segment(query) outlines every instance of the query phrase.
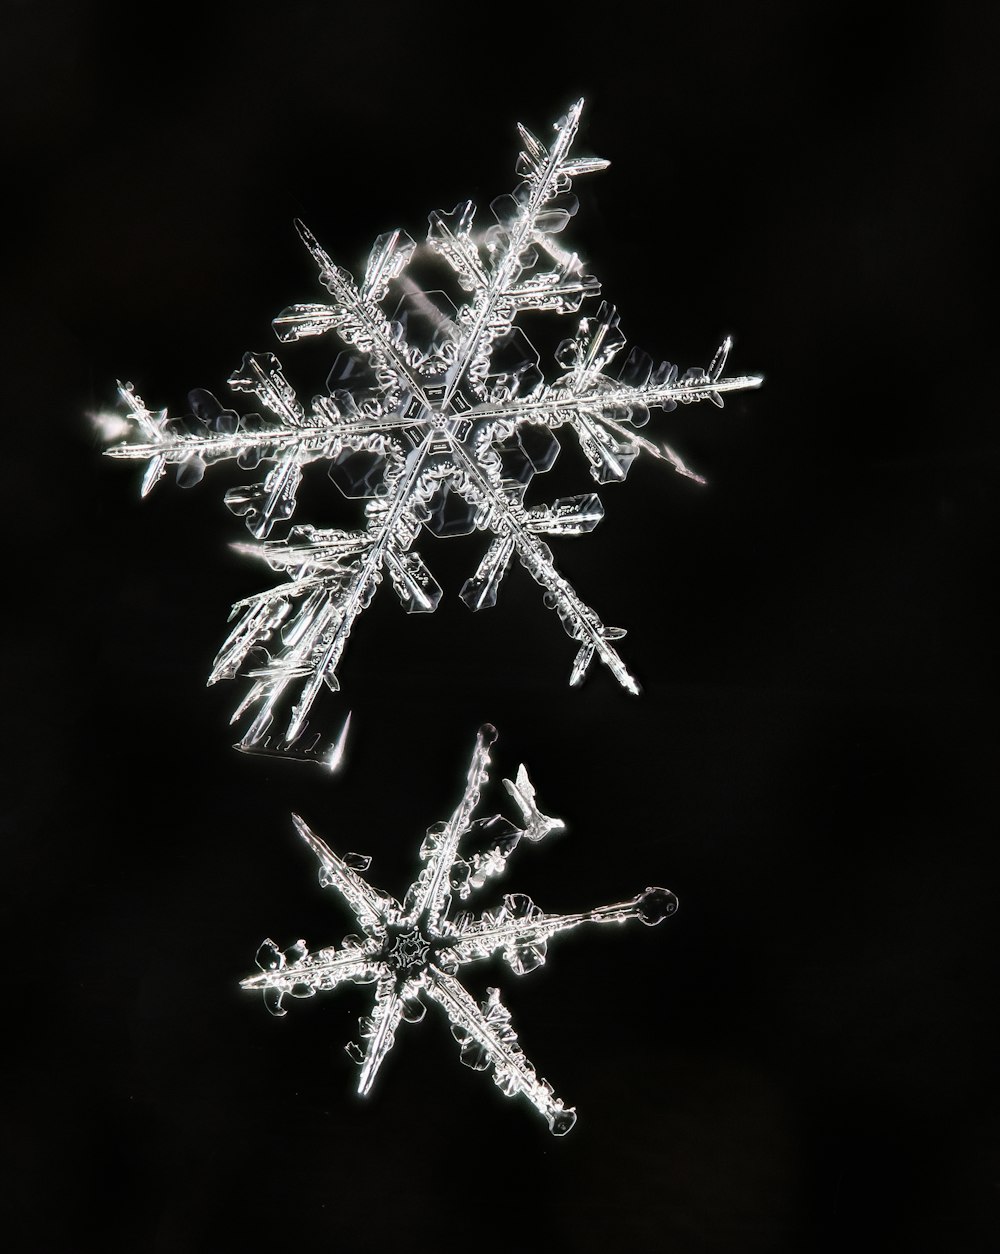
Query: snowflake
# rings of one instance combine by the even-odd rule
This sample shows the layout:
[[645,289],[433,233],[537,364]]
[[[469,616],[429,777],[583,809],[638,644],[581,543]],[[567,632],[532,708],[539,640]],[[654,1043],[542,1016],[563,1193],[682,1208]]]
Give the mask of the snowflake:
[[[543,965],[550,938],[585,923],[620,923],[635,917],[652,926],[677,911],[677,897],[665,888],[648,888],[631,901],[566,915],[545,914],[526,894],[507,894],[500,905],[476,918],[469,911],[451,912],[454,897],[463,902],[490,877],[500,875],[521,837],[533,842],[563,828],[562,821],[542,815],[523,764],[515,781],[502,781],[522,815],[523,828],[499,816],[473,820],[490,762],[489,748],[498,733],[488,724],[479,731],[463,797],[449,821],[430,826],[420,851],[423,868],[400,903],[372,887],[359,873],[371,860],[355,853],[339,857],[295,814],[294,825],[320,861],[320,885],[338,890],[355,916],[362,935],[346,936],[339,949],[332,946],[311,954],[301,939],[282,952],[270,938],[261,944],[256,959],[262,973],[242,980],[242,988],[262,990],[270,1012],[284,1016],[283,997],[309,997],[345,982],[375,985],[373,1012],[360,1020],[361,1045],[353,1041],[346,1050],[361,1067],[358,1091],[368,1093],[403,1021],[418,1022],[427,1011],[420,995],[442,1007],[460,1047],[461,1062],[478,1071],[493,1067],[493,1081],[507,1097],[522,1092],[547,1121],[552,1132],[562,1136],[576,1123],[576,1113],[561,1102],[525,1057],[496,987],[479,1005],[457,978],[461,966],[499,952],[517,975]],[[461,840],[475,835],[480,850],[465,857],[458,855]]]
[[[269,468],[262,482],[228,490],[225,502],[262,544],[235,546],[262,559],[286,581],[234,604],[235,626],[219,652],[208,683],[244,673],[252,682],[232,721],[253,712],[240,747],[265,746],[284,702],[292,707],[278,739],[280,749],[298,741],[320,689],[338,689],[337,669],[349,635],[387,573],[407,612],[433,612],[443,591],[413,546],[422,527],[439,538],[485,530],[493,537],[460,598],[474,611],[494,605],[501,579],[515,557],[544,591],[544,600],[579,646],[569,683],[578,685],[596,655],[631,693],[639,689],[613,645],[625,631],[605,625],[556,568],[545,536],[577,536],[593,530],[604,510],[593,492],[528,507],[523,498],[532,475],[549,470],[560,448],[554,432],[572,427],[598,483],[622,480],[641,451],[698,480],[672,450],[638,434],[650,411],[707,399],[721,407],[724,393],[759,386],[760,376],[722,377],[731,342],[726,338],[708,368],[685,371],[633,348],[615,377],[608,370],[625,343],[615,308],[604,302],[555,351],[560,375],[546,382],[537,354],[514,319],[525,310],[572,314],[601,287],[557,238],[577,209],[570,182],[609,164],[600,158],[570,156],[583,101],[557,121],[548,147],[522,126],[516,190],[491,202],[495,224],[477,234],[472,202],[430,215],[425,249],[398,229],[377,238],[361,283],[333,262],[307,227],[296,224],[331,301],[291,305],[272,324],[282,343],[335,332],[345,344],[327,381],[327,392],[304,406],[272,353],[248,353],[228,385],[253,397],[267,413],[238,415],[201,388],[189,393],[190,415],[177,418],[149,409],[130,384],[118,384],[131,438],[106,450],[114,457],[149,459],[141,487],[144,495],[172,464],[182,485],[199,481],[207,465],[232,459],[248,470],[264,462]],[[345,496],[365,499],[365,526],[352,530],[293,525],[284,539],[265,539],[292,516],[305,465],[321,461]],[[440,292],[422,292],[405,270],[417,253],[448,264],[462,292],[458,307]]]

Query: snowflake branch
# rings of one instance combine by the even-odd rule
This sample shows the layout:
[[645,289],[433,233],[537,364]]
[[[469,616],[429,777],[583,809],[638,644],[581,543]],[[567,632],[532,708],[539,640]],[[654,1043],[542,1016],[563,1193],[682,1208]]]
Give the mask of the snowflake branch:
[[340,894],[365,932],[371,933],[386,922],[387,918],[399,910],[399,904],[392,898],[380,893],[328,847],[324,841],[310,829],[301,817],[293,813],[292,820],[297,832],[313,851],[320,863],[320,885],[332,888]]
[[579,394],[562,390],[562,384],[556,384],[539,399],[513,400],[500,404],[485,402],[472,407],[464,416],[476,422],[485,419],[507,423],[553,419],[551,425],[561,425],[580,413],[602,413],[606,410],[624,410],[634,407],[662,407],[671,402],[688,404],[709,399],[714,395],[759,388],[763,382],[762,374],[717,379],[709,384],[707,380],[679,381],[665,386],[642,388],[622,386],[609,381],[612,386]]
[[[623,923],[636,918],[648,923],[659,922],[676,911],[676,897],[666,889],[649,889],[632,900],[565,915],[544,914],[525,894],[508,894],[498,909],[465,926],[450,951],[459,964],[487,957],[502,947],[511,966],[520,974],[544,962],[546,944],[552,937],[585,924]],[[539,951],[539,960],[526,966],[513,960],[533,948]]]
[[406,895],[404,905],[407,921],[413,924],[424,917],[429,928],[436,931],[445,911],[449,889],[449,875],[456,860],[459,841],[468,830],[473,812],[479,803],[482,787],[487,777],[490,761],[489,748],[496,739],[496,729],[488,724],[479,729],[468,772],[463,796],[449,822],[431,827],[419,853],[426,865]]
[[[508,330],[519,307],[532,307],[526,291],[517,291],[513,285],[522,268],[522,256],[538,236],[559,228],[555,221],[545,222],[541,220],[547,204],[558,192],[569,189],[571,176],[602,168],[607,163],[571,163],[567,159],[577,131],[584,102],[581,98],[555,126],[556,137],[549,151],[521,127],[522,138],[530,142],[527,162],[518,171],[527,175],[528,199],[523,205],[516,205],[502,247],[498,249],[486,287],[480,287],[452,369],[444,403],[446,407],[469,376],[487,368],[490,348],[495,339]],[[433,218],[430,245],[439,246]],[[584,295],[597,291],[596,281],[591,281]],[[467,281],[474,276],[470,267],[464,271]]]
[[304,304],[290,306],[274,319],[273,326],[279,339],[286,342],[335,330],[344,342],[371,356],[380,371],[388,375],[382,379],[386,388],[402,380],[426,408],[430,408],[419,374],[414,370],[405,347],[395,337],[393,329],[377,301],[385,294],[386,284],[400,272],[411,256],[414,242],[399,232],[380,237],[370,258],[365,284],[360,289],[347,271],[333,262],[312,233],[300,220],[295,220],[298,233],[318,266],[320,280],[338,303],[334,305]]
[[360,1018],[361,1038],[366,1042],[361,1061],[362,1069],[358,1084],[358,1093],[365,1096],[370,1090],[378,1071],[395,1042],[395,1034],[404,1013],[404,997],[402,992],[397,990],[397,979],[391,975],[379,980],[372,1015]]
[[478,1071],[492,1064],[494,1082],[506,1097],[522,1092],[547,1121],[554,1134],[565,1135],[576,1122],[575,1109],[565,1107],[546,1080],[540,1079],[524,1054],[510,1025],[510,1015],[500,1000],[498,989],[490,989],[486,1000],[481,1007],[455,978],[432,968],[426,988],[427,994],[443,1008],[462,1047],[462,1061]]
[[[357,616],[368,606],[381,580],[382,563],[387,563],[395,579],[399,579],[399,559],[412,545],[419,525],[408,516],[419,503],[417,484],[432,436],[427,435],[422,446],[412,453],[402,475],[396,480],[389,502],[373,509],[369,524],[370,542],[360,562],[342,572],[326,573],[308,592],[293,629],[286,631],[286,652],[255,675],[257,680],[234,714],[234,723],[255,704],[260,709],[242,741],[256,744],[271,723],[276,706],[292,681],[305,680],[284,738],[291,745],[303,731],[308,714],[324,682],[332,689],[337,690],[336,670]],[[209,683],[235,675],[250,649],[272,629],[279,612],[266,612],[276,596],[261,594],[267,601],[254,600],[220,652]]]
[[512,537],[521,564],[538,584],[551,594],[552,606],[558,613],[568,634],[582,643],[569,681],[573,687],[580,683],[595,652],[623,687],[635,696],[640,688],[609,641],[623,638],[624,629],[606,627],[595,612],[581,600],[573,587],[556,569],[548,546],[538,539],[531,528],[528,516],[523,507],[512,502],[459,444],[449,437],[453,455],[472,485],[494,508],[496,515],[496,532]]
[[276,970],[266,970],[240,981],[240,987],[249,991],[276,992],[281,996],[292,994],[295,988],[309,988],[312,992],[331,991],[344,982],[365,982],[387,972],[383,964],[355,951],[329,947],[292,964],[285,965]]

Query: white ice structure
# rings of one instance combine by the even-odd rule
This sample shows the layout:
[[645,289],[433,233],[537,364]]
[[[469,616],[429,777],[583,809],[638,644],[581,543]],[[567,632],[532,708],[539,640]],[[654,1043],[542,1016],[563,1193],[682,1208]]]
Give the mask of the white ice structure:
[[[448,1018],[464,1064],[478,1071],[492,1067],[493,1080],[504,1095],[523,1094],[546,1119],[553,1134],[564,1135],[576,1123],[575,1109],[565,1106],[523,1053],[498,990],[492,987],[480,1005],[457,978],[463,965],[499,953],[517,975],[543,965],[551,938],[586,923],[621,923],[634,918],[653,926],[677,911],[677,897],[667,889],[649,887],[630,901],[567,915],[546,914],[525,894],[507,894],[499,905],[477,917],[467,910],[452,910],[493,876],[498,876],[521,838],[536,842],[564,825],[540,812],[524,765],[514,781],[502,781],[521,814],[521,828],[500,816],[473,819],[487,775],[495,729],[487,724],[478,733],[463,797],[449,820],[430,826],[420,851],[423,868],[400,902],[372,887],[359,873],[371,860],[358,854],[337,855],[297,816],[292,816],[296,829],[320,860],[320,883],[337,891],[354,914],[359,931],[333,946],[310,953],[301,939],[282,952],[272,940],[265,940],[256,954],[261,973],[242,980],[242,988],[262,990],[271,1013],[285,1015],[284,997],[309,997],[347,982],[375,985],[373,1011],[360,1020],[360,1042],[347,1045],[348,1053],[361,1067],[358,1091],[368,1093],[403,1021],[414,1023],[425,1017],[425,1000],[437,1004]],[[476,852],[459,854],[462,838],[472,838]]]
[[[239,747],[289,748],[302,736],[310,709],[322,688],[338,689],[337,672],[349,635],[386,574],[408,613],[435,610],[443,591],[414,547],[422,528],[438,537],[485,531],[491,536],[480,564],[459,595],[473,611],[494,605],[502,578],[515,558],[538,584],[577,647],[569,683],[579,684],[595,655],[631,693],[639,689],[614,646],[625,631],[607,626],[557,570],[546,537],[578,536],[592,530],[604,516],[601,501],[593,491],[542,505],[525,505],[525,489],[534,474],[549,470],[559,450],[558,433],[572,429],[598,483],[621,481],[640,452],[665,461],[682,474],[699,479],[668,446],[639,434],[651,411],[706,400],[722,407],[724,393],[758,387],[761,377],[723,375],[731,341],[726,338],[707,368],[685,371],[633,348],[612,374],[612,364],[626,344],[614,306],[601,302],[556,349],[557,374],[546,380],[537,353],[515,321],[526,310],[571,314],[600,292],[600,283],[558,239],[577,208],[571,181],[608,165],[602,158],[571,156],[583,101],[556,122],[548,145],[522,127],[516,189],[489,206],[495,223],[479,232],[472,202],[431,214],[424,247],[398,229],[377,237],[361,282],[335,263],[304,224],[297,227],[330,298],[288,307],[272,323],[282,344],[334,333],[345,347],[335,362],[324,393],[303,404],[273,353],[247,353],[228,385],[254,399],[263,412],[238,415],[201,388],[189,393],[190,414],[175,419],[147,406],[130,383],[118,385],[132,434],[106,451],[113,457],[148,460],[141,488],[144,495],[172,464],[182,485],[199,481],[207,465],[234,459],[246,471],[264,464],[264,479],[226,492],[226,502],[259,543],[235,546],[265,561],[284,581],[234,604],[234,628],[218,653],[209,683],[243,674],[252,681],[232,720],[248,719]],[[292,518],[304,468],[319,461],[346,496],[366,500],[364,526],[351,530],[292,525],[281,539],[267,539]],[[457,304],[440,292],[421,292],[406,269],[420,255],[445,262],[455,281]]]

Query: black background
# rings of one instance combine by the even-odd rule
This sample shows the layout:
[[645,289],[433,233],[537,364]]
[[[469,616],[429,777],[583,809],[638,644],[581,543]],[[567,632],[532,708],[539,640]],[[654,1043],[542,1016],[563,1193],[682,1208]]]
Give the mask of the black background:
[[[998,435],[988,333],[997,107],[989,91],[997,29],[976,7],[797,4],[613,5],[593,17],[564,5],[546,22],[513,7],[311,3],[118,7],[61,2],[2,4],[7,250],[3,320],[8,525],[4,839],[8,903],[6,1184],[18,1248],[53,1251],[507,1247],[735,1252],[995,1249],[999,1172],[995,970]],[[580,94],[589,101],[577,148],[611,158],[611,171],[578,181],[582,210],[570,229],[635,343],[687,365],[706,363],[722,333],[737,337],[731,369],[766,373],[762,391],[652,421],[710,481],[704,490],[646,459],[602,494],[608,516],[592,537],[555,543],[558,565],[606,621],[631,629],[621,651],[645,690],[633,700],[598,666],[580,691],[565,686],[575,650],[523,571],[509,574],[496,609],[473,617],[456,598],[484,540],[420,541],[447,594],[436,615],[406,619],[386,587],[358,623],[341,670],[343,694],[322,699],[313,724],[332,731],[354,710],[347,767],[339,776],[234,754],[228,719],[243,683],[203,688],[232,600],[265,585],[268,575],[226,548],[246,535],[221,504],[227,468],[185,494],[166,481],[140,505],[137,467],[104,459],[90,415],[113,407],[116,376],[177,413],[192,385],[218,391],[245,351],[273,348],[269,319],[287,303],[321,296],[291,219],[301,215],[340,262],[358,270],[375,235],[398,224],[419,237],[428,210],[510,190],[518,119],[539,133]],[[456,803],[476,726],[500,727],[488,811],[503,806],[499,778],[528,763],[544,808],[568,821],[566,836],[518,852],[499,891],[526,890],[549,910],[573,910],[665,883],[681,896],[681,912],[660,929],[591,930],[554,944],[547,967],[521,981],[491,965],[468,973],[473,990],[499,982],[527,1054],[581,1118],[557,1141],[530,1108],[464,1067],[439,1015],[402,1029],[370,1099],[359,1101],[343,1046],[369,1001],[361,988],[298,1004],[279,1022],[238,986],[263,935],[329,945],[349,929],[287,819],[293,807],[337,848],[373,854],[372,881],[397,893],[411,880],[421,832]],[[586,466],[570,442],[534,499],[588,490]],[[317,490],[303,521],[356,523],[350,506]],[[305,346],[282,353],[289,376],[308,397],[317,356]]]

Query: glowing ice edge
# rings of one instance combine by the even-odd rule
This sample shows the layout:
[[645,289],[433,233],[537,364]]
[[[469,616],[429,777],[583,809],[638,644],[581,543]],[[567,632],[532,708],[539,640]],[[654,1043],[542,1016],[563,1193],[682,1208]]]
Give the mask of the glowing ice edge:
[[[286,581],[234,604],[234,627],[216,657],[209,684],[243,673],[252,681],[232,720],[249,719],[238,748],[274,752],[297,742],[320,690],[339,688],[337,672],[348,638],[386,573],[408,613],[434,612],[443,591],[413,546],[423,526],[437,535],[483,530],[493,535],[478,568],[459,594],[473,611],[495,605],[499,584],[515,557],[537,583],[578,648],[569,683],[578,685],[596,656],[632,694],[639,689],[613,644],[626,632],[604,624],[556,568],[545,536],[577,536],[593,530],[604,514],[594,492],[557,500],[549,506],[523,504],[531,476],[549,469],[559,449],[555,432],[572,429],[598,483],[623,480],[640,452],[665,461],[684,476],[703,482],[669,447],[637,434],[651,410],[707,400],[721,407],[726,393],[759,387],[761,375],[723,377],[732,340],[726,337],[707,369],[679,370],[633,348],[615,377],[607,369],[625,344],[615,307],[603,302],[556,350],[561,376],[546,383],[533,348],[513,322],[524,310],[569,314],[600,292],[600,283],[556,238],[577,210],[571,180],[607,167],[603,158],[570,156],[583,105],[580,100],[556,124],[548,147],[522,126],[514,195],[499,196],[490,207],[497,224],[475,233],[473,202],[430,214],[426,246],[451,268],[468,299],[458,307],[421,291],[405,272],[418,246],[399,229],[377,237],[362,282],[334,263],[304,224],[296,224],[331,301],[290,305],[273,322],[284,344],[334,331],[349,350],[328,391],[304,407],[272,353],[248,353],[228,384],[258,401],[266,414],[237,415],[200,389],[188,396],[194,414],[174,419],[147,406],[130,383],[118,384],[132,438],[106,450],[113,458],[149,459],[141,486],[144,496],[173,464],[182,483],[198,482],[209,464],[236,459],[247,469],[264,462],[270,466],[263,481],[227,491],[225,501],[261,543],[235,547],[264,561]],[[293,514],[304,465],[326,461],[345,494],[367,498],[365,526],[354,531],[294,525],[283,540],[265,539]],[[406,339],[406,313],[394,319],[382,307],[391,293],[434,328],[429,347],[420,348]],[[354,482],[345,463],[368,457],[375,471]],[[465,522],[445,522],[449,497],[467,506]],[[106,416],[98,423],[111,439],[114,425]],[[517,360],[498,363],[501,348]]]
[[[653,926],[677,911],[677,897],[667,889],[649,887],[632,900],[564,916],[545,913],[523,894],[507,894],[501,905],[477,917],[465,910],[452,914],[454,900],[465,901],[491,877],[500,875],[520,838],[536,842],[565,826],[540,812],[524,765],[514,781],[502,781],[521,815],[522,827],[500,818],[473,820],[490,764],[489,748],[496,738],[496,730],[487,724],[478,732],[463,797],[449,820],[430,827],[419,853],[424,866],[400,902],[372,887],[359,873],[371,860],[353,853],[340,857],[295,814],[295,828],[320,861],[320,884],[338,891],[355,917],[360,934],[346,937],[339,948],[332,946],[311,953],[301,939],[283,952],[268,938],[256,954],[261,973],[242,980],[242,988],[261,990],[270,1011],[284,1016],[284,997],[309,997],[347,982],[375,985],[372,1013],[360,1019],[360,1042],[347,1045],[350,1056],[361,1066],[358,1093],[367,1095],[403,1021],[414,1023],[425,1017],[424,997],[444,1010],[460,1049],[462,1062],[478,1071],[492,1067],[492,1079],[505,1096],[521,1094],[541,1113],[554,1135],[565,1135],[577,1121],[574,1108],[565,1106],[523,1053],[498,990],[492,987],[480,1005],[457,978],[461,966],[499,952],[517,975],[544,964],[548,942],[557,935],[586,923],[621,923],[634,918]],[[486,836],[485,848],[465,858],[458,853],[461,840],[475,830]]]

